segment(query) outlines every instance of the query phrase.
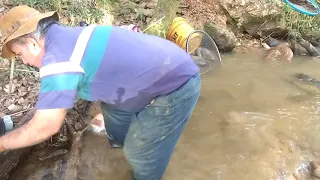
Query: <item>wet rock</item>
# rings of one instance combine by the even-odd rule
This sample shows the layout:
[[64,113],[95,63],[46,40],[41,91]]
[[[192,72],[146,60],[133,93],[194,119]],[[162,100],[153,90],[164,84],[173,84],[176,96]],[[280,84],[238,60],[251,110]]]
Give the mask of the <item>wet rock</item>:
[[281,44],[281,42],[274,38],[270,37],[269,37],[265,39],[264,42],[271,47],[274,47],[280,44]]
[[[312,77],[312,76],[302,73],[298,73],[294,74],[294,77],[301,81],[302,81],[308,84],[314,85],[319,88],[320,88],[320,81],[315,78]],[[309,148],[308,145],[307,148]]]
[[208,63],[204,58],[197,56],[192,56],[193,59],[196,65],[200,67],[205,67],[209,64]]
[[293,51],[294,55],[299,56],[304,56],[309,54],[308,52],[301,44],[297,43],[291,43],[291,47]]
[[283,16],[282,3],[281,1],[259,1],[258,3],[254,0],[220,0],[221,5],[228,13],[234,21],[236,21],[238,26],[243,28],[250,34],[255,37],[265,37],[271,35],[275,37],[279,37],[283,36],[288,33]]
[[288,147],[288,150],[293,153],[297,151],[298,149],[299,151],[299,148],[296,143],[296,142],[290,139],[285,139],[287,140],[281,140],[280,142]]
[[[198,48],[197,48],[195,52],[196,56],[198,56],[204,59],[213,61],[214,60],[219,58],[217,57],[215,57],[214,53],[213,53],[209,50],[205,48],[200,47]],[[218,56],[217,54],[216,56]]]
[[316,56],[320,56],[320,54],[318,50],[309,42],[303,39],[302,38],[299,42],[309,53],[310,55],[316,57]]
[[75,130],[78,131],[82,130],[83,128],[82,124],[79,122],[75,122]]
[[204,29],[206,33],[212,37],[217,45],[219,50],[223,52],[229,52],[233,50],[236,47],[237,39],[233,32],[228,29],[227,28],[227,27],[212,22],[210,23],[205,23],[204,25]]
[[275,47],[271,48],[271,49],[266,57],[266,60],[274,61],[277,60],[282,60],[291,61],[293,57],[293,53],[291,49],[289,44],[287,43],[283,43]]
[[320,46],[320,42],[319,41],[310,39],[311,40],[307,39],[305,40],[308,40],[313,46],[318,47]]
[[80,23],[79,21],[79,26],[84,27],[88,26],[89,24],[85,21],[81,21]]
[[44,180],[53,180],[54,179],[54,175],[51,173],[49,173],[45,175],[41,178]]
[[320,162],[311,161],[313,162],[311,162],[312,172],[311,171],[312,176],[313,176],[319,179],[320,179]]

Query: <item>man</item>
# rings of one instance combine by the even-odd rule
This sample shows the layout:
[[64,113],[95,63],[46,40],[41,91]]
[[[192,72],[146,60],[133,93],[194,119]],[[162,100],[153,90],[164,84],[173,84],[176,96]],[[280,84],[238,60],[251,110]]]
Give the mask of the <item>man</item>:
[[112,147],[123,147],[124,155],[133,169],[133,179],[142,180],[160,180],[164,173],[177,142],[190,117],[199,97],[200,85],[199,69],[194,63],[190,55],[173,43],[155,36],[138,33],[121,28],[108,26],[91,25],[87,27],[69,27],[63,26],[58,23],[59,18],[56,12],[41,13],[27,6],[18,6],[13,8],[0,19],[3,47],[1,56],[7,58],[20,57],[24,63],[40,68],[41,87],[36,107],[36,113],[30,122],[0,138],[0,147],[1,151],[31,146],[42,142],[58,132],[65,118],[68,109],[73,107],[76,98],[80,98],[90,101],[100,101],[109,142]]

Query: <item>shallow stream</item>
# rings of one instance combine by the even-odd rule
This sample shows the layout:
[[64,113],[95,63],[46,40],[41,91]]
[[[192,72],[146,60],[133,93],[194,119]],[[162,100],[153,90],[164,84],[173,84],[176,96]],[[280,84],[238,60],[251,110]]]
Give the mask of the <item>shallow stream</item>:
[[[291,63],[285,62],[267,62],[263,60],[264,53],[260,50],[242,54],[241,53],[222,56],[223,64],[219,67],[203,76],[202,90],[200,99],[189,123],[178,143],[164,178],[168,180],[254,180],[272,179],[277,180],[294,180],[293,173],[299,174],[302,179],[311,179],[309,164],[311,160],[320,160],[320,91],[314,86],[305,84],[295,79],[292,75],[296,73],[305,73],[320,80],[320,60],[316,60],[309,57],[295,57]],[[111,149],[108,145],[105,137],[86,133],[80,161],[78,179],[110,180],[130,180],[130,169],[122,154],[121,149]],[[39,164],[39,160],[33,158],[30,154],[31,160],[27,161],[11,176],[10,180],[42,180],[59,179],[60,175],[52,173],[53,169],[57,172],[65,167],[62,158],[57,158],[55,162],[50,162],[46,164]]]

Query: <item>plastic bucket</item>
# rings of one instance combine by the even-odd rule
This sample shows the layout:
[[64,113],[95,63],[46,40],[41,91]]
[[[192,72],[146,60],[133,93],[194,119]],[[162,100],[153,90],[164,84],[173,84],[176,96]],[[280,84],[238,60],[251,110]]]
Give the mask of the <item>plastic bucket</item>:
[[[187,22],[187,20],[181,17],[177,17],[175,18],[174,18],[172,23],[169,27],[166,37],[166,39],[167,39],[175,43],[180,47],[185,50],[186,50],[187,39],[189,35],[193,32],[194,32],[194,28]],[[193,33],[189,39],[189,44],[188,51],[190,51],[186,53],[192,53],[200,46],[201,42],[201,36],[197,33]]]

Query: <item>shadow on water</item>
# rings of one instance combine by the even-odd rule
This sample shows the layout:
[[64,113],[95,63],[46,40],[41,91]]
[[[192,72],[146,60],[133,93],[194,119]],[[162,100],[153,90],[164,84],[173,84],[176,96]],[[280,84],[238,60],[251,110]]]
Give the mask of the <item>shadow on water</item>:
[[[320,130],[320,92],[318,88],[304,83],[295,79],[292,75],[296,73],[306,73],[319,80],[320,61],[312,60],[308,57],[294,59],[292,63],[284,62],[263,62],[263,54],[259,55],[260,52],[252,52],[245,54],[235,54],[223,56],[223,64],[218,68],[202,77],[203,81],[200,99],[188,125],[179,141],[168,168],[164,179],[204,180],[221,179],[225,180],[240,179],[292,179],[295,172],[305,179],[311,179],[309,164],[311,160],[319,160],[320,140],[317,134]],[[130,179],[130,169],[120,149],[111,149],[108,145],[106,138],[88,133],[85,137],[81,156],[80,173],[78,179],[91,179],[100,180],[109,178],[123,180]],[[11,179],[42,179],[52,167],[39,165],[31,167],[21,167]],[[37,164],[37,160],[30,160],[29,164]],[[42,177],[35,178],[34,173]],[[58,159],[56,163],[62,162]]]

